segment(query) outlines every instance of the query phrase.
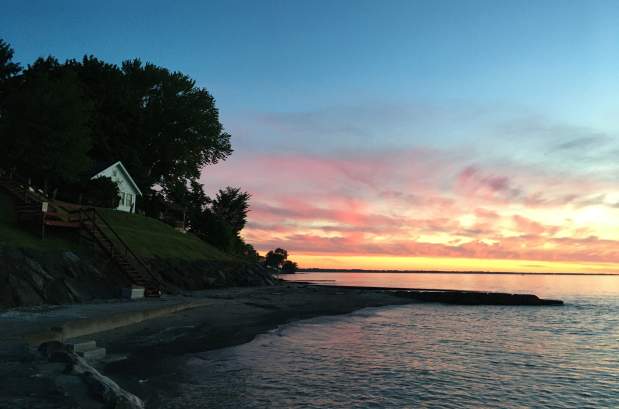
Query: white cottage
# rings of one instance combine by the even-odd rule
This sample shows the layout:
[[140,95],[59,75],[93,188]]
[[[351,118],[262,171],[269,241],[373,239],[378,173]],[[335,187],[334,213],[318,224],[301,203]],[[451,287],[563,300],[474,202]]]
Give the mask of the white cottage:
[[135,212],[135,208],[137,196],[142,194],[137,185],[132,178],[129,173],[121,162],[117,161],[111,165],[105,166],[90,179],[94,179],[98,177],[110,177],[118,186],[120,194],[119,203],[115,210],[118,210],[133,213]]

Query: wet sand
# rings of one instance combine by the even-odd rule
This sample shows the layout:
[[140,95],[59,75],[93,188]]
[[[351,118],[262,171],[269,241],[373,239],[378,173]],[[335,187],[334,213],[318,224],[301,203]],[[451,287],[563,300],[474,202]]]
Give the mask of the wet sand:
[[144,399],[149,407],[158,407],[163,391],[167,394],[174,393],[173,389],[182,374],[180,370],[186,354],[194,354],[220,348],[239,345],[250,341],[260,334],[292,321],[319,316],[345,314],[363,308],[412,303],[412,300],[371,289],[342,289],[334,287],[316,287],[299,284],[288,284],[274,287],[241,288],[205,291],[194,296],[213,300],[210,305],[162,318],[88,337],[96,340],[98,344],[107,348],[111,358],[125,358],[104,365],[101,370],[126,389]]

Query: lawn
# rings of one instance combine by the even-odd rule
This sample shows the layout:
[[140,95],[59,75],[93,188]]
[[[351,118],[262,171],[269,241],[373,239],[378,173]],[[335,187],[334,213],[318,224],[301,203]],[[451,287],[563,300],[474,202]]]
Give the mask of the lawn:
[[194,259],[223,260],[234,260],[236,259],[218,250],[190,233],[181,233],[170,226],[158,220],[149,217],[107,209],[99,209],[100,215],[105,218],[122,239],[126,242],[133,251],[146,258],[157,256],[163,258],[177,258],[189,260]]
[[[99,209],[99,212],[131,249],[139,255],[146,258],[157,256],[163,258],[175,258],[189,260],[236,260],[189,233],[185,234],[158,220],[137,214],[133,214],[107,209]],[[0,245],[51,251],[79,251],[79,237],[75,231],[47,227],[45,240],[41,239],[40,233],[35,226],[25,227],[17,224],[13,201],[11,197],[0,190]]]

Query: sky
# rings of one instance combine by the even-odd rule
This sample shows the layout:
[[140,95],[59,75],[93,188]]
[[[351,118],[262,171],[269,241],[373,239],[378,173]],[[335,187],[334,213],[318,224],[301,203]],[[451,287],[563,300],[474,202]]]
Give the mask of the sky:
[[281,246],[303,267],[372,268],[548,272],[619,272],[619,3],[612,1],[310,1],[107,1],[103,2],[61,1],[4,2],[0,16],[0,35],[15,48],[15,59],[24,65],[48,54],[63,59],[91,54],[113,63],[136,57],[189,75],[214,95],[224,127],[232,135],[233,155],[224,162],[205,168],[201,178],[209,195],[230,184],[252,193],[250,219],[242,235],[262,253]]

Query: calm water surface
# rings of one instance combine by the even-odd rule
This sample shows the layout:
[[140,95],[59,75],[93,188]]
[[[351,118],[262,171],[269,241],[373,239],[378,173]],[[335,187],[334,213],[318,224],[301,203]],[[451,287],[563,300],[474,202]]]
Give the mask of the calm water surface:
[[434,304],[423,304],[363,310],[346,316],[316,318],[287,325],[241,346],[188,356],[183,375],[179,379],[180,393],[166,401],[165,407],[224,408],[346,408],[419,407],[442,408],[619,408],[619,277],[563,276],[477,276],[446,274],[432,276],[420,274],[312,274],[293,277],[302,280],[335,280],[335,284],[436,288],[530,292],[567,301],[566,307],[453,306]]

